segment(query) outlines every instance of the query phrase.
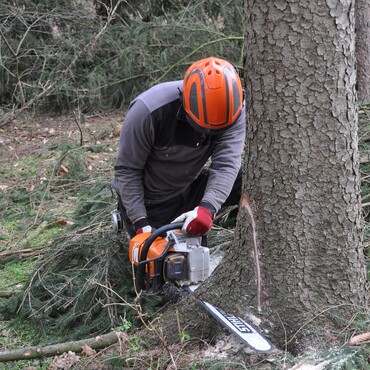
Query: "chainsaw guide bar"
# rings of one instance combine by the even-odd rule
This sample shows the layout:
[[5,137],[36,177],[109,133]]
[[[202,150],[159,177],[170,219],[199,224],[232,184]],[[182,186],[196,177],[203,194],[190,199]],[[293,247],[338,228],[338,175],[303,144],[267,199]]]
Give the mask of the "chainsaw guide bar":
[[244,343],[251,347],[254,351],[259,352],[271,352],[274,348],[270,341],[261,334],[254,326],[247,322],[243,319],[237,316],[230,314],[219,308],[197,297],[193,293],[198,287],[198,285],[187,286],[187,291],[191,293],[192,295],[203,308],[210,314],[222,325],[227,329],[234,334]]

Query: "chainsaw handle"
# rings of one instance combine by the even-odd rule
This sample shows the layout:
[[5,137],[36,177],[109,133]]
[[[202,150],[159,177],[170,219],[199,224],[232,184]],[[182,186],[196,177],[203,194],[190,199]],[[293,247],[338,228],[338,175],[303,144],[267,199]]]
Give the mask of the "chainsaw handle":
[[140,261],[145,261],[147,258],[147,254],[151,245],[157,237],[167,232],[168,231],[176,229],[181,229],[184,223],[183,222],[180,222],[176,223],[172,223],[162,226],[154,231],[150,236],[145,242],[141,251],[140,257]]

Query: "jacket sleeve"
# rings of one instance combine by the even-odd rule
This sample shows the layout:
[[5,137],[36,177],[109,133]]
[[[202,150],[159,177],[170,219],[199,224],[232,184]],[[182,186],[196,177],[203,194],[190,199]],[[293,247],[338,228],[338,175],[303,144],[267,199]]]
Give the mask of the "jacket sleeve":
[[128,216],[132,222],[139,218],[147,216],[144,201],[143,172],[149,153],[150,155],[154,140],[154,131],[148,109],[144,103],[140,100],[135,100],[131,105],[123,124],[120,136],[118,155],[115,166],[114,188],[118,191],[120,195]]
[[202,199],[201,203],[211,205],[215,213],[219,210],[229,195],[233,186],[241,166],[241,157],[243,152],[246,132],[246,123],[245,106],[243,106],[242,112],[237,121],[230,129],[223,132],[217,140],[212,156],[209,171],[209,177],[203,198]]

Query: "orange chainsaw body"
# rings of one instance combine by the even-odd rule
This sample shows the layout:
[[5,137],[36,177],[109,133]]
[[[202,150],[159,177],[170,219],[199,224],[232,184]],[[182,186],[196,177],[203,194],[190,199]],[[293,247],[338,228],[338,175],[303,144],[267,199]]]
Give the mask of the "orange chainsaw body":
[[[141,252],[145,242],[151,234],[150,232],[145,232],[137,235],[130,240],[129,249],[129,258],[131,263],[137,266],[140,261]],[[163,252],[168,242],[167,240],[161,237],[157,237],[151,245],[148,251],[147,260],[150,260],[159,257]],[[150,264],[150,275],[153,276],[155,271],[154,264],[153,260]],[[170,247],[169,251],[173,251],[173,247]]]

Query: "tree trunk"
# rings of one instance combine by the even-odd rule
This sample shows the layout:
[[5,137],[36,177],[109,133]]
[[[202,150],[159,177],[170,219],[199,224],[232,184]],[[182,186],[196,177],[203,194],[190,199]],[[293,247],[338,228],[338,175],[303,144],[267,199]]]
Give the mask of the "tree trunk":
[[369,44],[370,36],[370,0],[356,0],[355,4],[356,24],[356,47],[357,69],[357,86],[359,101],[368,104],[370,103],[370,42]]
[[244,193],[239,214],[235,243],[210,282],[210,302],[240,314],[246,314],[250,305],[261,311],[263,322],[269,321],[271,333],[276,344],[289,347],[295,354],[319,346],[324,342],[332,341],[336,324],[328,317],[346,320],[354,313],[367,307],[365,286],[366,276],[362,242],[359,161],[357,143],[356,76],[354,52],[354,1],[335,1],[319,2],[249,1],[245,2],[246,26],[246,77],[248,134],[246,146]]

